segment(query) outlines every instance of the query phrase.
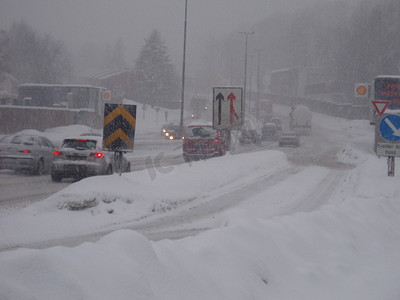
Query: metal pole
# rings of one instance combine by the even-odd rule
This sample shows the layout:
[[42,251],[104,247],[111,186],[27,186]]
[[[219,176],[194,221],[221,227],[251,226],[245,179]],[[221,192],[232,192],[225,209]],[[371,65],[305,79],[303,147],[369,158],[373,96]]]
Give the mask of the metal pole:
[[248,36],[250,34],[254,34],[254,32],[238,32],[241,34],[245,34],[245,58],[244,75],[244,86],[243,97],[243,101],[245,104],[246,106],[246,89],[247,71],[247,54]]
[[388,176],[392,176],[393,177],[395,173],[395,158],[394,156],[390,156],[387,158],[388,168]]
[[185,0],[185,9],[184,28],[184,33],[183,50],[183,54],[182,73],[182,84],[181,99],[180,126],[180,135],[182,138],[183,134],[183,127],[184,109],[184,105],[185,85],[185,71],[186,51],[186,43],[187,23],[187,0]]
[[259,114],[259,101],[260,83],[260,78],[259,80],[260,74],[260,61],[259,63],[260,55],[260,50],[257,50],[258,54],[257,63],[257,91],[256,108],[256,118],[257,124],[258,126]]

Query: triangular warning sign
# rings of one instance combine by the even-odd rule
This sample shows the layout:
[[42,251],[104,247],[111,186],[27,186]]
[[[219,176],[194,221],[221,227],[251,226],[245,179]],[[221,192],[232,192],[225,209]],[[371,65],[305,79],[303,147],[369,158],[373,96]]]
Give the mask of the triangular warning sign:
[[390,103],[390,101],[376,100],[372,100],[374,101],[371,101],[377,112],[380,117],[381,117],[389,105]]

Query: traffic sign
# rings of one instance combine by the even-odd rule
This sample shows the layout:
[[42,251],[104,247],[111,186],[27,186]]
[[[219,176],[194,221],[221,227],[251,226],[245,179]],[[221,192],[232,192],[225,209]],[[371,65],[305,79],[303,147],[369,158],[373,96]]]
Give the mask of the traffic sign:
[[103,148],[110,151],[132,151],[134,146],[134,141],[136,122],[136,105],[130,105],[108,104],[106,102],[104,110],[104,117],[103,140]]
[[372,100],[371,102],[373,105],[376,111],[380,117],[381,117],[389,105],[390,103],[390,101],[378,100]]
[[379,125],[379,130],[381,135],[385,140],[393,142],[397,142],[400,141],[400,115],[388,114],[381,119]]
[[376,127],[375,139],[376,143],[376,152],[378,156],[384,156],[391,157],[400,156],[400,115],[392,114],[385,114],[380,120]]
[[241,129],[244,119],[244,104],[242,99],[243,91],[242,87],[213,87],[213,127],[217,129]]

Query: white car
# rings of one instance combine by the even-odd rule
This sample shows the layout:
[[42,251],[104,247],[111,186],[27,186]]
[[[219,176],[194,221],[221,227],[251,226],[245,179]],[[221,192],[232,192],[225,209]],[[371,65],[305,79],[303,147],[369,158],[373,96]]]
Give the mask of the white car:
[[[81,136],[77,138],[68,138],[64,140],[60,149],[54,151],[54,159],[51,166],[51,177],[53,181],[58,182],[65,178],[70,178],[79,179],[91,176],[112,174],[115,171],[117,171],[117,162],[113,152],[102,150],[102,138],[95,136],[85,137]],[[124,157],[122,157],[122,172],[130,172],[130,162]]]
[[51,141],[42,135],[30,134],[14,134],[16,135],[7,136],[1,139],[0,146],[0,169],[9,169],[17,171],[27,171],[36,175],[41,175],[44,171],[49,170],[53,157],[54,146]]

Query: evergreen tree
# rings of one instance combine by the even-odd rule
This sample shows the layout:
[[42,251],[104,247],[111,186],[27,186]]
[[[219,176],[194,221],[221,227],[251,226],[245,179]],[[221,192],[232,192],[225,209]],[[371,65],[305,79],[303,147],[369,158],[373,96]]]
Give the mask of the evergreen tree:
[[174,68],[170,61],[169,56],[167,52],[167,48],[162,40],[158,30],[154,30],[146,40],[145,44],[141,49],[138,59],[136,61],[134,71],[134,89],[133,93],[135,100],[143,103],[165,107],[177,98],[179,85],[177,76]]

